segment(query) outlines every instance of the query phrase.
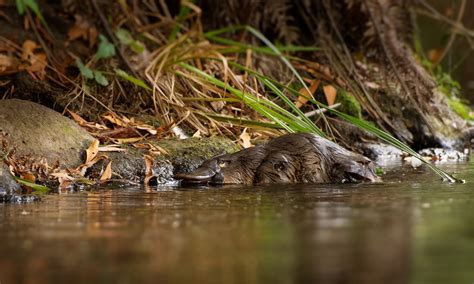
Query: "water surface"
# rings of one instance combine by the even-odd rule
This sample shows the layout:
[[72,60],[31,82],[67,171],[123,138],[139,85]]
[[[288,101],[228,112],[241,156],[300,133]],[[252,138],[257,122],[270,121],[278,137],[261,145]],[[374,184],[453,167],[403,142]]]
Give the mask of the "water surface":
[[161,188],[147,192],[139,188],[115,189],[69,194],[46,196],[42,202],[23,205],[0,205],[0,283],[288,283],[474,283],[474,163],[444,165],[447,170],[467,180],[467,184],[443,184],[438,177],[423,169],[395,168],[387,173],[383,184],[339,185],[278,185],[251,187],[191,188]]

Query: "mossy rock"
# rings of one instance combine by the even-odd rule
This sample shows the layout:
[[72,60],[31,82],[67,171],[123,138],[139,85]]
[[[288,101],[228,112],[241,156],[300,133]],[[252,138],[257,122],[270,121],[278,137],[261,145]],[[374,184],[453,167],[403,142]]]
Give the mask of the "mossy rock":
[[[156,146],[167,152],[154,158],[154,162],[152,170],[158,184],[170,183],[174,181],[173,176],[174,172],[190,172],[202,164],[202,162],[216,155],[235,152],[239,150],[238,146],[228,138],[224,137],[213,137],[209,138],[194,138],[182,139],[150,140],[142,142]],[[144,156],[149,154],[146,150],[129,147],[125,152],[117,152],[105,153],[109,158],[112,163],[113,179],[119,179],[126,180],[138,183],[142,183],[145,177],[146,171],[146,165]],[[100,175],[101,170],[105,167],[107,161],[103,161],[94,165],[88,174],[96,177]]]
[[84,151],[94,138],[70,119],[53,110],[36,103],[15,99],[8,99],[6,100],[0,100],[0,130],[5,136],[10,147],[15,147],[17,155],[28,155],[45,158],[51,164],[59,161],[61,166],[68,167],[76,167],[82,163]]

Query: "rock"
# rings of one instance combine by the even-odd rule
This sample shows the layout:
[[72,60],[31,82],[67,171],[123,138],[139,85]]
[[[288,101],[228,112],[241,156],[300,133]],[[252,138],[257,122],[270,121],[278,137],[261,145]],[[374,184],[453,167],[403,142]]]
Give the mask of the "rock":
[[36,201],[38,201],[40,198],[34,195],[26,195],[21,193],[21,187],[14,179],[6,165],[0,160],[0,203],[26,203]]
[[94,138],[71,120],[57,112],[36,103],[15,99],[9,99],[5,100],[0,100],[0,130],[3,134],[7,134],[6,138],[9,145],[17,148],[17,154],[22,155],[31,155],[35,157],[43,157],[51,164],[59,161],[61,166],[66,167],[75,167],[79,165],[83,162],[83,155],[84,151],[93,140]]
[[2,197],[8,194],[14,193],[16,192],[20,192],[20,185],[15,181],[8,168],[3,162],[4,161],[0,161],[0,202],[2,198]]
[[438,161],[442,162],[449,161],[458,161],[467,160],[468,156],[468,155],[459,151],[453,149],[433,148],[425,148],[427,149],[423,149],[418,152],[421,156],[429,158],[434,161]]
[[[143,141],[142,143],[152,145],[159,149],[163,149],[165,153],[154,158],[154,162],[151,168],[156,184],[174,184],[173,174],[177,172],[189,172],[197,168],[205,160],[217,155],[231,153],[235,152],[239,150],[235,143],[225,137],[212,137],[210,138],[198,138],[178,139],[154,140]],[[118,152],[100,153],[106,155],[112,163],[113,179],[121,179],[138,183],[143,183],[146,173],[146,165],[144,157],[149,153],[145,150],[132,148],[128,148],[126,152]],[[98,177],[101,171],[105,166],[108,161],[101,161],[93,166],[88,173],[92,176]]]
[[389,159],[398,158],[402,157],[403,153],[401,150],[391,145],[379,142],[364,142],[360,143],[356,143],[355,147],[362,150],[364,155],[376,161],[381,160]]

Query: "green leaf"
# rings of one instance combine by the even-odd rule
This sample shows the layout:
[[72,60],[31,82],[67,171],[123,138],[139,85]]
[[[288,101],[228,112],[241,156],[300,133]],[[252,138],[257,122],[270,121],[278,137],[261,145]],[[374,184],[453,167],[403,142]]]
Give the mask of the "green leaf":
[[100,43],[96,54],[96,58],[98,59],[105,58],[109,58],[115,55],[115,48],[113,44],[109,42],[107,38],[101,34],[99,36]]
[[116,69],[115,71],[117,75],[126,80],[134,84],[135,85],[145,89],[149,91],[151,91],[151,88],[143,81],[135,77],[130,75],[124,71],[120,69]]
[[134,40],[131,35],[129,31],[121,28],[120,28],[116,30],[115,34],[121,43],[125,45],[130,45]]
[[33,11],[38,18],[40,18],[41,21],[44,22],[44,19],[42,15],[38,5],[35,0],[23,0],[24,4]]
[[50,191],[50,190],[48,187],[40,185],[37,184],[21,178],[14,176],[15,180],[19,183],[29,187],[32,188],[35,193],[46,193]]
[[24,0],[16,0],[16,4],[17,10],[19,15],[23,15],[25,11],[25,5]]
[[79,69],[82,76],[88,79],[90,79],[94,78],[94,76],[93,72],[89,67],[85,66],[79,58],[77,59],[76,60],[76,65]]
[[121,43],[130,47],[134,52],[139,53],[143,52],[145,48],[144,47],[141,43],[133,39],[133,38],[128,30],[123,29],[119,28],[115,33],[115,34]]
[[145,48],[141,43],[137,41],[133,41],[130,45],[130,47],[134,52],[138,53],[142,53],[145,49]]
[[94,75],[94,78],[97,83],[103,86],[108,86],[109,84],[108,80],[103,76],[102,72],[98,71],[99,70],[95,70],[93,71]]

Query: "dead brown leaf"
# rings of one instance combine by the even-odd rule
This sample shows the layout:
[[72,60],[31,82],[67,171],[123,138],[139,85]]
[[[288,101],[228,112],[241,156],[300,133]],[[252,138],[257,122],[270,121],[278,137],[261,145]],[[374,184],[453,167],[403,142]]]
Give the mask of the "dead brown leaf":
[[328,106],[332,106],[335,102],[337,93],[337,89],[335,88],[331,85],[327,85],[323,87],[323,91],[325,95],[327,102]]
[[35,42],[30,40],[26,40],[22,46],[22,52],[21,59],[28,62],[30,64],[23,68],[28,71],[33,73],[37,73],[40,78],[43,79],[45,74],[45,69],[47,65],[47,58],[45,53],[39,53],[35,54],[35,51],[38,46]]
[[249,148],[253,146],[251,142],[250,141],[250,136],[247,132],[246,130],[246,127],[239,137],[239,144],[244,148]]
[[68,34],[68,41],[73,41],[80,38],[89,42],[89,47],[93,47],[96,44],[97,40],[98,33],[96,28],[80,15],[75,15],[75,24],[69,29]]
[[19,71],[19,67],[20,63],[18,59],[2,54],[0,54],[0,75],[6,75],[15,73]]
[[98,152],[99,144],[99,140],[95,139],[89,146],[87,150],[86,151],[86,160],[85,164],[88,164],[97,156]]
[[150,180],[154,177],[153,170],[154,159],[152,156],[148,155],[144,155],[145,165],[146,166],[144,183],[145,185],[149,185]]
[[313,98],[313,95],[316,91],[320,83],[320,80],[313,80],[309,88],[310,93],[307,92],[309,91],[305,88],[301,88],[299,91],[300,94],[302,94],[302,96],[299,96],[296,101],[295,104],[297,108],[299,108],[308,102],[308,98]]
[[102,181],[106,181],[111,179],[112,175],[112,166],[111,168],[112,161],[109,161],[99,180],[102,182]]
[[71,116],[73,120],[77,122],[79,125],[84,126],[82,125],[87,125],[89,122],[84,119],[76,113],[72,111],[68,110],[68,112]]

